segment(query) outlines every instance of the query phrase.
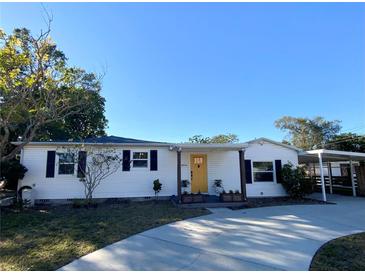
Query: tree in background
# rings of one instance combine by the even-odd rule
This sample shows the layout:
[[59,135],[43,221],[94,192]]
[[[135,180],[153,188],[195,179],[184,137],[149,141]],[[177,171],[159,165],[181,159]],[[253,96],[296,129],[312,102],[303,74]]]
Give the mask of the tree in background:
[[[104,134],[104,128],[106,124],[106,120],[103,115],[104,107],[104,100],[100,95],[101,86],[99,77],[93,73],[87,73],[83,69],[67,66],[67,59],[52,41],[49,36],[50,28],[36,37],[31,35],[29,29],[15,29],[12,34],[8,35],[0,29],[0,157],[1,161],[12,159],[27,143],[38,137],[43,140],[52,137],[66,136],[74,137],[98,134]],[[20,141],[20,145],[15,147],[10,144],[11,141]]]
[[232,134],[230,133],[228,134],[221,134],[211,137],[204,137],[201,135],[195,135],[190,138],[189,137],[189,142],[192,143],[235,143],[239,142],[238,136],[236,134]]
[[341,128],[339,120],[329,121],[326,120],[322,117],[315,117],[312,119],[306,118],[285,116],[275,121],[275,126],[280,129],[287,132],[289,136],[288,142],[293,145],[306,150],[321,148],[338,134]]
[[107,120],[104,115],[105,109],[105,99],[98,93],[92,93],[88,98],[88,108],[77,114],[71,115],[62,120],[51,123],[46,125],[39,130],[35,139],[40,141],[57,140],[67,140],[71,139],[76,140],[80,140],[91,137],[104,136],[106,135],[105,129],[107,126]]
[[360,135],[353,133],[343,133],[338,135],[337,135],[327,142],[324,146],[325,149],[336,150],[344,151],[361,152],[365,153],[365,137],[364,135]]
[[208,143],[210,142],[210,138],[208,137],[204,137],[201,135],[195,135],[189,138],[189,140],[190,143]]

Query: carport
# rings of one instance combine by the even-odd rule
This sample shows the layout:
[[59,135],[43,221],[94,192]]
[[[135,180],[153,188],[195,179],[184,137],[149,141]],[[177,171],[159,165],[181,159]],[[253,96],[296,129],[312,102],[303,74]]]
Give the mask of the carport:
[[[336,162],[342,162],[346,161],[349,162],[350,168],[350,176],[351,180],[352,192],[353,196],[356,196],[356,189],[354,176],[355,174],[353,162],[355,161],[364,163],[365,159],[365,153],[342,151],[332,150],[321,149],[317,150],[312,150],[299,153],[299,163],[302,164],[319,163],[320,174],[322,195],[323,201],[327,201],[325,183],[324,173],[323,168],[325,162],[329,163]],[[329,176],[330,191],[332,192],[332,177],[330,171]],[[364,164],[359,166],[363,169],[359,172],[363,175],[360,177],[364,177]],[[359,182],[365,178],[357,178]]]

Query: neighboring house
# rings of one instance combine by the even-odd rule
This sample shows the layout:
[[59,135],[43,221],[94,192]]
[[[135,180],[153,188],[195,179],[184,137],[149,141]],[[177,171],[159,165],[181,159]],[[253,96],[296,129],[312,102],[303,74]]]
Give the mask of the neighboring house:
[[[189,180],[191,183],[188,191],[205,193],[215,195],[213,184],[214,180],[221,179],[225,190],[238,190],[248,197],[258,197],[281,196],[286,195],[280,181],[281,166],[289,162],[298,165],[298,154],[301,150],[295,147],[263,138],[256,139],[245,143],[237,144],[191,144],[187,143],[177,144],[154,142],[110,136],[84,140],[81,144],[93,146],[114,147],[123,157],[123,163],[118,171],[107,178],[96,190],[94,194],[94,198],[141,197],[150,197],[155,195],[151,183],[158,178],[162,184],[161,196],[167,196],[178,195],[185,190],[178,187],[182,180]],[[28,171],[23,180],[19,182],[19,187],[27,185],[33,188],[34,198],[39,200],[84,198],[83,186],[77,177],[77,166],[67,154],[67,147],[75,147],[80,142],[31,142],[24,147],[21,153],[21,163],[27,167]]]

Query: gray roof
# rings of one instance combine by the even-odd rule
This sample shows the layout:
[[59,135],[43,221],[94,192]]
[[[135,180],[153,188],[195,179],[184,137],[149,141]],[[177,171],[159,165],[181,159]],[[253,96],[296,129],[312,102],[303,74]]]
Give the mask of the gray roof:
[[[143,140],[128,138],[121,137],[110,135],[112,136],[105,136],[88,138],[81,140],[61,140],[39,141],[33,141],[28,144],[35,145],[50,145],[48,144],[56,145],[62,145],[83,144],[89,144],[104,145],[102,144],[115,145],[123,144],[128,145],[149,145],[160,146],[158,145],[164,146],[169,145],[168,143]],[[16,145],[22,143],[18,141],[19,142],[11,142]]]
[[86,143],[101,143],[99,144],[105,143],[124,144],[128,144],[132,143],[134,144],[141,143],[145,144],[146,143],[150,144],[151,143],[156,143],[163,144],[163,142],[159,142],[142,140],[129,138],[115,136],[111,135],[112,136],[105,136],[99,137],[87,138],[79,142]]
[[[187,149],[190,148],[218,149],[242,149],[248,146],[248,144],[262,141],[267,142],[291,149],[298,151],[302,151],[302,150],[294,146],[289,145],[279,142],[268,139],[263,137],[249,141],[245,143],[223,144],[202,144],[186,143],[176,144],[172,143],[151,141],[128,138],[115,136],[111,135],[112,136],[105,136],[99,137],[87,138],[83,140],[63,140],[41,141],[33,141],[28,144],[33,145],[65,145],[86,144],[105,145],[103,144],[111,145],[142,146],[146,146],[164,147],[175,146]],[[16,145],[22,142],[11,142]]]

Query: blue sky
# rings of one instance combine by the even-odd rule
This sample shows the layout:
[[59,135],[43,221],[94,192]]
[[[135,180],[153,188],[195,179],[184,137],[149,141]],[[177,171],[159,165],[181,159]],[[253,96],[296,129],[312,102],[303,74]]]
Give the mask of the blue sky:
[[[274,127],[274,121],[283,115],[311,117],[319,115],[331,120],[335,119],[342,120],[343,129],[361,133],[365,131],[365,4],[359,3],[147,3],[44,3],[47,10],[53,14],[52,37],[69,59],[70,64],[79,66],[94,72],[106,71],[102,94],[106,99],[106,115],[109,120],[108,134],[135,138],[176,142],[187,140],[190,135],[201,134],[207,136],[223,133],[237,133],[241,141],[263,136],[281,141],[285,134]],[[44,12],[40,3],[0,3],[0,24],[8,33],[15,27],[27,27],[37,34],[44,26]]]

